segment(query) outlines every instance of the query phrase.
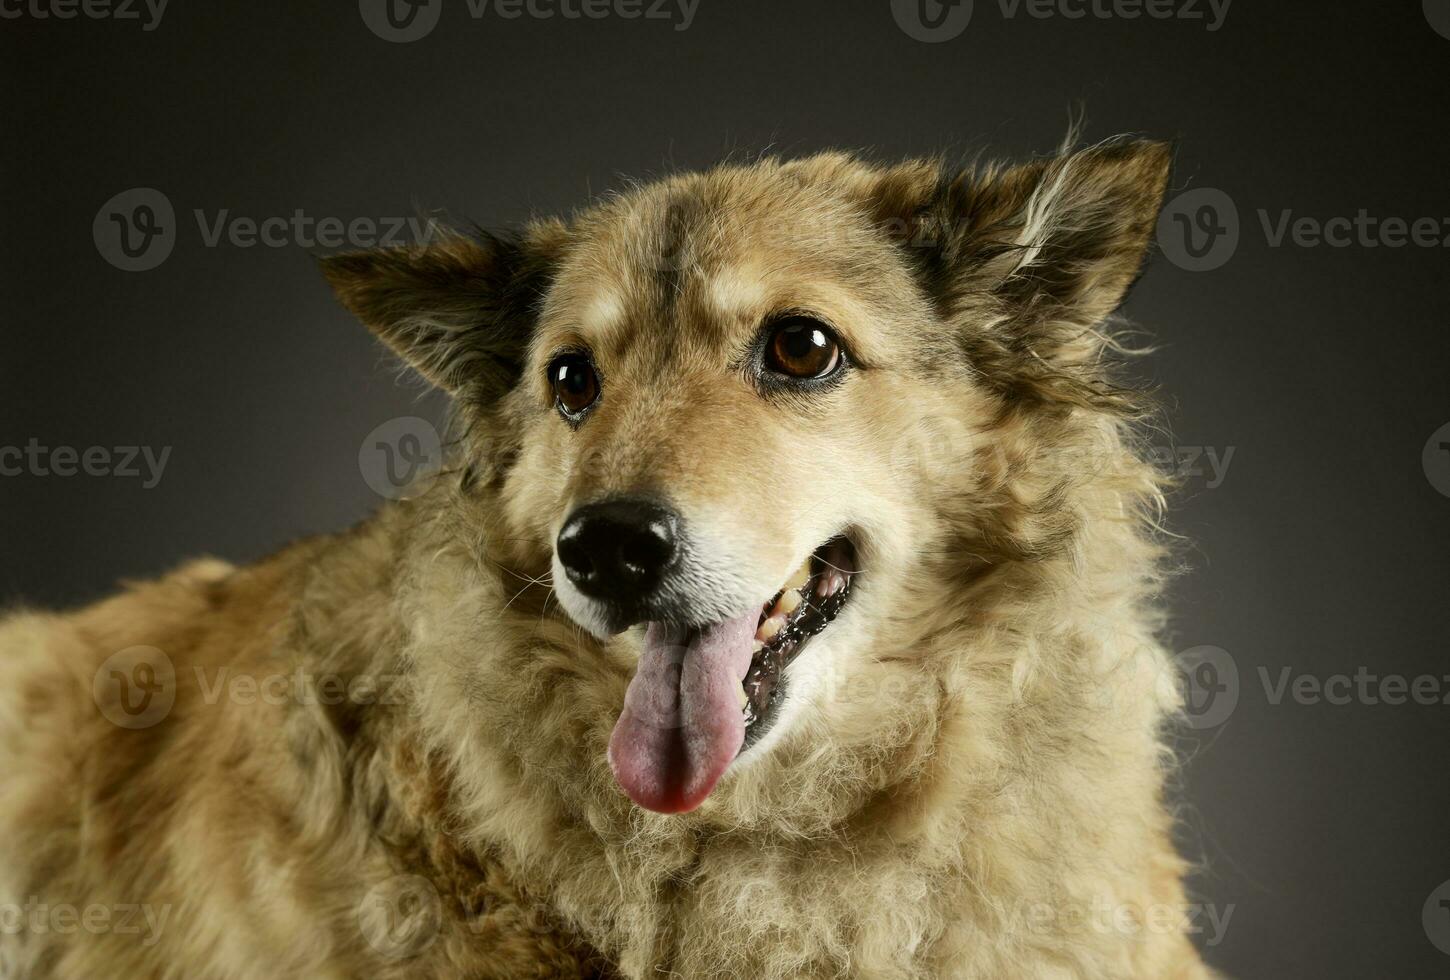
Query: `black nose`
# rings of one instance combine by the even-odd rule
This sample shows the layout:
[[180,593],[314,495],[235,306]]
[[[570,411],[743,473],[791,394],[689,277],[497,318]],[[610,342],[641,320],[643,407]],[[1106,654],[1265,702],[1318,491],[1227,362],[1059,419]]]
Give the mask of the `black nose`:
[[570,516],[560,531],[557,542],[557,553],[569,579],[589,597],[616,603],[636,603],[649,598],[673,563],[677,552],[677,517],[673,512],[653,502],[636,498],[623,498],[582,506]]

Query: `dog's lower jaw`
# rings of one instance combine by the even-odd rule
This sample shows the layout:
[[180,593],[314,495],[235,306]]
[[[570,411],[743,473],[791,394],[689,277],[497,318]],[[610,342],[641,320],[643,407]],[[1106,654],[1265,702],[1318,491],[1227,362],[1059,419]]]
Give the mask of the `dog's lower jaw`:
[[818,548],[776,598],[765,604],[755,640],[751,666],[744,680],[742,709],[745,713],[746,733],[745,750],[757,744],[777,720],[785,691],[786,671],[812,639],[832,624],[850,600],[859,570],[856,548],[850,535],[837,535]]
[[774,720],[783,693],[784,670],[813,636],[826,629],[848,601],[858,568],[855,549],[849,538],[838,534],[815,550],[773,596],[759,607],[699,626],[653,621],[647,624],[637,665],[609,743],[608,760],[619,787],[639,806],[662,813],[685,813],[701,805],[742,750],[757,742]]

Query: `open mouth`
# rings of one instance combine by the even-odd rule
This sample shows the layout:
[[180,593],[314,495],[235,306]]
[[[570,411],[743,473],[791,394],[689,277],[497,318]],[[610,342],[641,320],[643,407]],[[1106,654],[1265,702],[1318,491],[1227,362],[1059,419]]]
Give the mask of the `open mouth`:
[[814,552],[773,599],[763,605],[756,630],[750,667],[742,683],[742,708],[746,730],[743,750],[758,741],[773,721],[784,691],[784,671],[800,653],[811,637],[823,631],[836,617],[848,601],[852,579],[858,570],[854,549],[847,537],[841,536],[828,541]]
[[734,759],[767,731],[783,698],[785,671],[811,638],[825,629],[847,603],[858,568],[854,547],[846,536],[838,536],[818,548],[770,601],[718,622],[691,627],[658,620],[648,623],[635,674],[626,692],[623,709],[609,740],[608,761],[619,785],[639,806],[667,814],[695,810],[709,795]]

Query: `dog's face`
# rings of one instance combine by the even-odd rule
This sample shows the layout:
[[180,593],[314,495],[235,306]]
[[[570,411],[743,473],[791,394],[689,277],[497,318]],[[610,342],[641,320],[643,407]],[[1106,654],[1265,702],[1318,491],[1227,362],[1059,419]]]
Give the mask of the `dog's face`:
[[564,614],[600,639],[640,626],[639,660],[608,750],[620,787],[642,807],[674,813],[699,806],[730,766],[768,754],[773,737],[795,725],[832,723],[818,702],[825,678],[866,668],[908,612],[937,599],[931,579],[957,558],[943,553],[970,535],[987,551],[1024,527],[1002,528],[1012,491],[977,465],[998,431],[1104,410],[1097,326],[1118,304],[1140,267],[1166,180],[1168,156],[1161,144],[1119,142],[1005,171],[955,176],[928,162],[878,169],[838,155],[725,169],[655,183],[595,207],[570,223],[540,223],[516,240],[470,239],[327,259],[327,272],[346,304],[430,378],[452,392],[474,438],[463,464],[485,488],[471,498],[495,510],[508,555],[531,575],[548,571]]

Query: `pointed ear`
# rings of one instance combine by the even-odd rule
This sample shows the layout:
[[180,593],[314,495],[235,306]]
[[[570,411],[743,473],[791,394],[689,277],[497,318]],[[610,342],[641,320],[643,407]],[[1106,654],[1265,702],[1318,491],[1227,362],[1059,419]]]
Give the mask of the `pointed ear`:
[[979,200],[991,219],[977,249],[1005,248],[997,268],[1005,274],[998,287],[1004,298],[1027,311],[1026,316],[1061,317],[1084,326],[1098,325],[1119,307],[1142,270],[1161,209],[1171,166],[1171,149],[1166,143],[1134,140],[1113,142],[1008,171],[980,190]]
[[533,227],[524,236],[502,237],[483,234],[473,238],[449,231],[427,243],[346,253],[321,259],[322,270],[342,304],[428,381],[457,397],[489,401],[506,391],[517,379],[539,300],[546,289],[562,226],[547,224]]
[[936,164],[909,163],[883,173],[874,190],[874,217],[879,221],[905,221],[914,231],[901,242],[939,311],[963,331],[984,335],[1011,349],[1058,367],[1084,363],[1100,354],[1103,337],[1096,329],[1119,307],[1142,268],[1151,242],[1170,172],[1171,148],[1163,142],[1122,139],[1018,166],[952,175]]

